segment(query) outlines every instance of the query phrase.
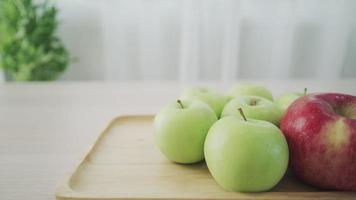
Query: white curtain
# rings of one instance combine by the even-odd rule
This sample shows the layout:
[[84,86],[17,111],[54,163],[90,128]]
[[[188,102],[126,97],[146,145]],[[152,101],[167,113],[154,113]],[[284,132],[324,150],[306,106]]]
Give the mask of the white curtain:
[[78,63],[73,63],[63,77],[64,80],[178,80],[185,81],[208,80],[233,80],[239,78],[309,78],[332,79],[348,77],[356,77],[356,1],[352,0],[61,0],[57,2],[61,10],[61,35],[74,57],[79,59]]

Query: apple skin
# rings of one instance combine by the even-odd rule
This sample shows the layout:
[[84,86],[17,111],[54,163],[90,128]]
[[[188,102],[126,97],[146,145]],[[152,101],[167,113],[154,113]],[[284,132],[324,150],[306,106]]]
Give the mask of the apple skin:
[[356,97],[351,95],[332,93],[322,93],[320,94],[310,94],[297,99],[287,110],[281,122],[281,131],[285,134],[290,148],[290,165],[297,177],[309,184],[324,189],[350,191],[356,191]]
[[216,120],[217,122],[217,118],[213,110],[204,102],[196,100],[181,100],[183,106],[183,110],[179,103],[175,102],[172,103],[163,108],[155,117],[154,121],[155,135],[155,140],[162,153],[170,160],[179,163],[183,163],[185,164],[198,162],[204,160],[204,142],[209,129]]
[[221,119],[212,126],[206,138],[204,150],[205,154],[205,159],[209,170],[214,178],[220,186],[229,191],[244,192],[258,192],[270,190],[279,182],[285,173],[288,165],[288,145],[282,133],[276,126],[269,122],[260,120],[249,119],[245,121],[235,116],[229,116]]
[[221,113],[225,105],[231,98],[232,97],[226,96],[225,96],[216,91],[215,90],[203,87],[192,87],[184,90],[182,94],[181,99],[195,99],[200,100],[206,103],[213,109],[216,114],[219,119],[221,114]]
[[273,101],[273,97],[271,92],[266,88],[262,86],[251,84],[236,84],[238,85],[234,85],[230,90],[229,93],[231,96],[250,95],[255,96],[259,96],[267,99]]
[[[239,117],[242,119],[241,115],[238,109],[238,108],[242,108],[246,117],[249,118],[263,120],[268,121],[278,126],[283,113],[281,109],[273,102],[267,99],[257,96],[251,96],[245,95],[243,96],[238,96],[231,100],[226,105],[223,110],[221,117],[225,117],[230,115],[234,115]],[[252,105],[250,104],[254,101],[258,103],[256,105]]]
[[294,92],[292,93],[287,93],[283,94],[276,99],[275,102],[282,110],[283,112],[284,113],[287,109],[295,100],[304,95],[305,94],[301,93]]

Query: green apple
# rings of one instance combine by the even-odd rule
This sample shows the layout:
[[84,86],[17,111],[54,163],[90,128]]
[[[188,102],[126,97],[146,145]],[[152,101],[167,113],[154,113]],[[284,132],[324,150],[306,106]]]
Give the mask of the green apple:
[[197,99],[202,101],[206,103],[213,109],[217,116],[219,118],[223,109],[225,105],[231,98],[227,96],[225,96],[214,90],[208,88],[200,87],[191,87],[193,88],[188,88],[184,90],[182,94],[181,99]]
[[221,117],[225,117],[230,115],[234,115],[240,117],[241,119],[241,116],[238,110],[238,108],[242,108],[247,118],[257,119],[262,120],[268,121],[276,125],[278,125],[283,114],[282,110],[273,102],[267,99],[257,96],[250,96],[246,95],[244,96],[238,96],[231,100],[226,105],[223,110]]
[[266,88],[262,86],[251,84],[239,84],[234,86],[230,89],[229,94],[233,96],[245,95],[249,95],[258,96],[265,98],[272,101],[273,99],[272,93]]
[[154,120],[155,136],[155,140],[162,153],[170,160],[179,163],[193,163],[201,161],[204,159],[204,142],[209,129],[217,119],[216,115],[212,109],[204,102],[197,100],[179,100],[170,104],[165,107],[156,115]]
[[304,92],[305,93],[300,93],[296,92],[288,93],[283,94],[276,99],[275,102],[283,111],[283,114],[287,109],[295,100],[304,95],[306,95],[307,90],[305,87]]
[[229,116],[218,120],[210,129],[205,141],[204,149],[206,162],[209,170],[216,181],[220,186],[229,191],[244,192],[258,192],[270,190],[279,182],[285,173],[288,165],[289,154],[287,142],[282,133],[276,126],[269,122],[260,120],[251,119],[243,120],[236,116]]

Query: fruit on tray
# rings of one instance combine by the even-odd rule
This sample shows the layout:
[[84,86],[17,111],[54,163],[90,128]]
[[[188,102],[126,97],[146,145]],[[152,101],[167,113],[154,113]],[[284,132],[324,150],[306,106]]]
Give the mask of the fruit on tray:
[[283,113],[287,110],[287,109],[295,100],[304,95],[306,95],[307,90],[305,87],[304,92],[304,93],[293,92],[289,93],[285,93],[278,97],[275,101],[276,104],[282,109]]
[[225,105],[230,99],[230,97],[226,96],[223,95],[216,91],[215,90],[203,87],[192,87],[184,90],[182,95],[180,99],[197,99],[202,101],[206,103],[213,109],[217,116],[219,118],[223,109]]
[[156,116],[154,120],[155,134],[155,140],[162,153],[170,160],[179,163],[193,163],[201,161],[204,159],[204,141],[209,129],[217,119],[215,112],[204,102],[197,100],[179,100],[172,103],[163,108]]
[[266,88],[262,86],[251,84],[237,84],[230,89],[229,94],[232,96],[249,95],[262,97],[272,101],[273,99],[272,93]]
[[351,191],[356,191],[356,96],[332,93],[323,93],[319,94],[309,94],[298,99],[289,107],[281,122],[281,128],[287,139],[290,151],[290,165],[297,177],[307,183],[323,189]]
[[220,186],[229,191],[250,192],[259,192],[268,190],[275,186],[281,179],[285,173],[288,165],[288,148],[287,143],[281,131],[273,124],[266,121],[251,119],[242,119],[234,115],[222,118],[211,127],[207,136],[204,149],[206,162],[210,172]]
[[273,102],[269,100],[262,97],[256,96],[249,96],[241,95],[243,96],[238,96],[231,100],[227,104],[224,108],[221,117],[225,117],[228,116],[233,115],[237,116],[241,118],[241,114],[239,112],[238,108],[242,108],[247,118],[257,119],[262,120],[268,121],[276,125],[278,125],[282,116],[283,113],[281,109]]
[[[205,159],[210,172],[218,184],[228,191],[255,192],[266,191],[274,187],[284,175],[288,165],[299,179],[311,185],[324,189],[351,191],[356,191],[356,96],[332,93],[307,94],[297,93],[288,93],[281,96],[274,101],[271,93],[266,87],[250,84],[241,84],[233,87],[226,96],[208,88],[191,88],[184,91],[181,99],[166,106],[156,116],[154,122],[156,143],[163,154],[171,161],[185,164],[199,162]],[[275,125],[280,125],[280,129]]]

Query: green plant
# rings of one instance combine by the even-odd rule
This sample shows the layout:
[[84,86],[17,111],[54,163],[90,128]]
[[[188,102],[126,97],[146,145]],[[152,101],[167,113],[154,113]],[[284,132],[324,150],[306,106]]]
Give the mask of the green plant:
[[0,66],[17,81],[38,81],[55,80],[66,68],[70,60],[68,52],[62,42],[57,35],[57,29],[58,25],[57,16],[57,9],[46,1],[41,3],[36,4],[31,0],[0,0]]

